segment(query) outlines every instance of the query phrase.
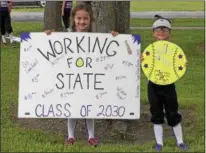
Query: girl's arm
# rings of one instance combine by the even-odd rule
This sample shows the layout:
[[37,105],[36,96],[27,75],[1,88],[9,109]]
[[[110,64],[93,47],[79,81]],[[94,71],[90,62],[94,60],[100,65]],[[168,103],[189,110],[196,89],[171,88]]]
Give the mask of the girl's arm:
[[140,57],[140,61],[141,63],[144,59],[143,55],[142,54],[141,52]]
[[65,4],[65,0],[63,0],[62,6],[61,11],[62,9],[62,16],[64,16],[64,10]]

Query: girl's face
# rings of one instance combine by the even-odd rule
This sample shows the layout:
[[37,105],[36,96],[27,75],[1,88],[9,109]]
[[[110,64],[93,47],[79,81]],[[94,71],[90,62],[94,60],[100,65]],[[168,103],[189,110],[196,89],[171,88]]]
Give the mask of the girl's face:
[[75,27],[77,32],[87,32],[89,28],[90,24],[90,19],[91,21],[89,13],[82,9],[83,10],[78,10],[75,14],[74,19]]
[[170,29],[165,27],[157,27],[159,28],[155,28],[153,31],[153,37],[157,40],[168,40],[170,35]]

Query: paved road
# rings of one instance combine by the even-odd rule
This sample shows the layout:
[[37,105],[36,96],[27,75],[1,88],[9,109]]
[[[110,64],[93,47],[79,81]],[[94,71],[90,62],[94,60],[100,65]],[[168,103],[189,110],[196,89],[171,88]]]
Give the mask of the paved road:
[[[131,18],[137,18],[152,19],[156,13],[157,14],[158,14],[171,19],[174,18],[200,18],[204,19],[204,11],[153,11],[151,12],[131,12]],[[13,12],[12,11],[11,16],[12,21],[43,21],[43,12]]]

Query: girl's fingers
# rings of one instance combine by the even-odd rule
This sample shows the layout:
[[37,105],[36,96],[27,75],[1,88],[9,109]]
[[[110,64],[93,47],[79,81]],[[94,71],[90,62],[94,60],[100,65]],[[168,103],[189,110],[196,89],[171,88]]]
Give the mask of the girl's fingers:
[[115,31],[111,31],[112,36],[114,36],[114,37],[118,35],[119,33]]
[[188,62],[186,62],[185,65],[186,68],[188,66]]
[[44,32],[48,35],[52,34],[51,33],[51,30],[47,30]]
[[47,30],[43,31],[48,35],[51,35],[52,32],[54,32],[53,28],[52,30]]

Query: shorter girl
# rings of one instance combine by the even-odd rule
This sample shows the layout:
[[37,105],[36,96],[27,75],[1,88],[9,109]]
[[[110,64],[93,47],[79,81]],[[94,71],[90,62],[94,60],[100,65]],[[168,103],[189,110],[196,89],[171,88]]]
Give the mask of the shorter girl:
[[[172,127],[175,137],[176,137],[177,145],[181,150],[185,150],[188,148],[183,141],[182,127],[181,124],[182,117],[180,113],[178,113],[178,102],[177,95],[174,83],[167,85],[158,85],[154,83],[149,80],[148,85],[148,98],[150,105],[150,110],[152,117],[151,116],[151,121],[153,124],[155,138],[157,143],[155,147],[156,152],[157,151],[161,151],[161,150],[163,146],[163,128],[162,124],[164,123],[164,109],[166,116],[168,125]],[[158,15],[154,16],[156,18],[153,24],[152,29],[153,27],[153,32],[152,34],[155,39],[155,41],[164,40],[168,41],[170,37],[171,31],[171,23],[169,20]],[[142,60],[144,60],[144,57],[141,57]]]

